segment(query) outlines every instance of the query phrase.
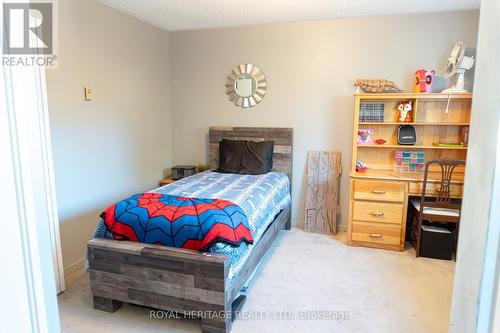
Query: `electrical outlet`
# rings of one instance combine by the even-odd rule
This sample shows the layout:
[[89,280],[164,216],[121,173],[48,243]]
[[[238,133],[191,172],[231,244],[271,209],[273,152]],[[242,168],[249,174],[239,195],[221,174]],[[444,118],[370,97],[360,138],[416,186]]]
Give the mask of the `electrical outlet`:
[[92,89],[88,87],[84,87],[84,100],[87,101],[91,101],[92,99],[93,93]]

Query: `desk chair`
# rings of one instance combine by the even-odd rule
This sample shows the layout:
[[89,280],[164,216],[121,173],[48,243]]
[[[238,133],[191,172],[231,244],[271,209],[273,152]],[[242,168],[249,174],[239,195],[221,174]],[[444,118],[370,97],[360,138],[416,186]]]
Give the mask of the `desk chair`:
[[[452,175],[456,167],[460,165],[465,165],[465,161],[447,158],[440,160],[432,160],[426,163],[424,174],[424,178],[422,192],[421,198],[411,199],[410,203],[415,213],[418,222],[416,228],[416,257],[420,256],[421,239],[422,231],[422,224],[424,220],[428,221],[448,223],[456,223],[454,232],[455,244],[455,250],[457,240],[460,217],[461,203],[454,203],[450,196],[450,188]],[[441,183],[437,191],[437,197],[433,198],[426,197],[426,193],[429,169],[433,165],[439,165],[441,172]]]

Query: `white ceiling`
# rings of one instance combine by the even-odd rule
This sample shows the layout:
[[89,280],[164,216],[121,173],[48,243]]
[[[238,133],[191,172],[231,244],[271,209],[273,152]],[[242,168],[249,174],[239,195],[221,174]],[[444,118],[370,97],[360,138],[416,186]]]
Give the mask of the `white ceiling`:
[[437,12],[475,9],[479,8],[480,0],[245,0],[100,0],[101,2],[168,31],[187,30],[252,25],[277,22],[328,19],[344,17],[390,15]]

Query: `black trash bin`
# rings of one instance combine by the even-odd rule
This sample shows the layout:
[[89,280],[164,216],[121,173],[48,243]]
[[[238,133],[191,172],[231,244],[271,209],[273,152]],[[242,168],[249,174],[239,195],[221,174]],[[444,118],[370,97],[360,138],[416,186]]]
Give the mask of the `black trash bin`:
[[453,235],[451,231],[443,227],[436,226],[432,225],[422,225],[421,243],[420,256],[438,259],[448,260],[452,260],[453,248]]

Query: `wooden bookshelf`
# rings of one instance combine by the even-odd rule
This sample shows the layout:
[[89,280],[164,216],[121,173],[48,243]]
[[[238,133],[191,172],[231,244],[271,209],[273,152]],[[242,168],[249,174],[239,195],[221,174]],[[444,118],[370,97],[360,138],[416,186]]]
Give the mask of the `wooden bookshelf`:
[[[412,125],[417,126],[460,126],[469,125],[469,123],[467,122],[411,122]],[[361,124],[372,125],[395,125],[399,126],[403,123],[399,122],[360,122]]]
[[[361,161],[367,164],[369,168],[388,170],[394,169],[394,155],[396,150],[420,150],[425,151],[425,160],[447,158],[465,159],[468,147],[449,147],[435,146],[434,142],[444,141],[453,142],[459,142],[461,126],[468,126],[470,122],[470,112],[472,100],[472,94],[457,94],[425,93],[367,94],[355,94],[354,130],[353,140],[352,170],[355,171],[356,162]],[[417,133],[417,145],[399,145],[397,141],[397,130],[402,123],[398,121],[399,113],[397,107],[401,101],[412,100],[412,122],[408,123],[415,126]],[[360,104],[365,103],[384,103],[384,122],[363,122],[359,120]],[[374,129],[374,139],[383,139],[388,141],[384,144],[357,144],[357,133],[359,128],[364,129]]]
[[451,94],[445,93],[359,93],[354,95],[356,99],[357,98],[365,100],[405,100],[409,99],[428,100],[434,101],[437,100],[445,100],[449,99],[456,100],[472,100],[472,93],[455,93]]
[[390,148],[396,148],[399,150],[414,150],[425,149],[456,150],[465,150],[468,148],[463,146],[451,147],[446,146],[424,145],[409,145],[387,144],[358,144],[357,147],[360,148],[371,148],[375,149]]
[[[403,251],[404,247],[408,201],[409,196],[422,194],[423,172],[409,172],[395,169],[395,151],[424,151],[426,161],[445,158],[466,159],[467,146],[435,146],[434,142],[460,142],[460,133],[462,126],[469,126],[472,100],[472,94],[463,94],[421,93],[398,93],[396,94],[355,94],[352,164],[350,174],[350,199],[348,241],[350,245],[373,247]],[[397,108],[400,102],[412,100],[412,122],[407,123],[415,126],[418,142],[414,145],[398,145],[399,116]],[[383,122],[370,121],[359,121],[361,103],[383,103]],[[464,168],[460,168],[453,174],[451,194],[455,197],[460,197],[463,189]],[[358,129],[373,129],[373,140],[382,139],[386,140],[386,144],[358,144]],[[437,191],[441,175],[440,170],[431,169],[429,174],[430,190]],[[364,172],[356,172],[356,161],[363,161],[369,168]]]

